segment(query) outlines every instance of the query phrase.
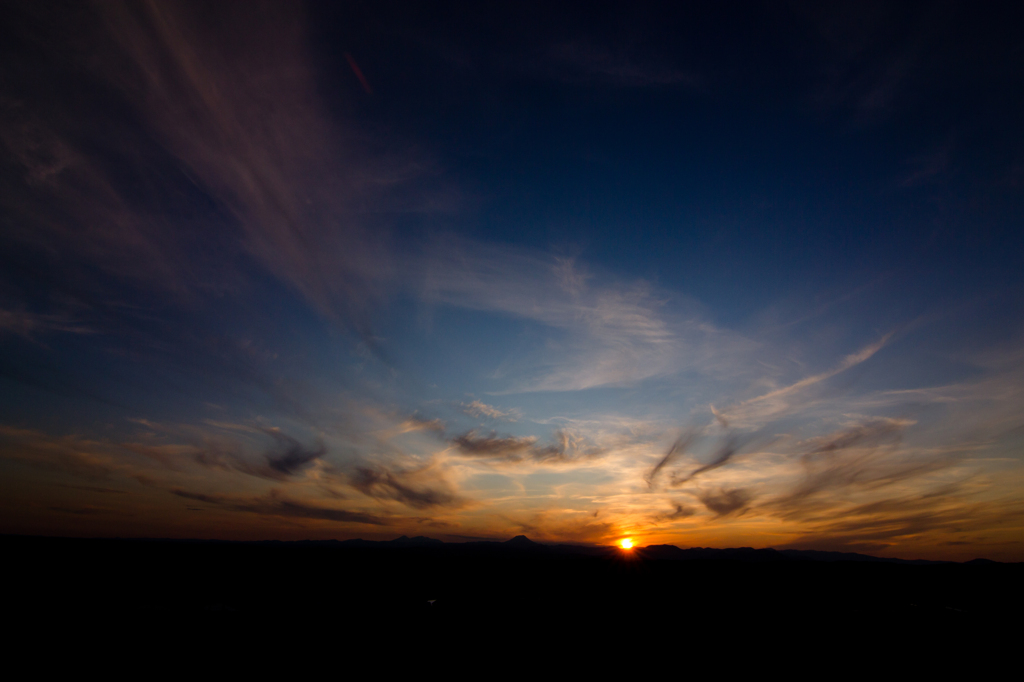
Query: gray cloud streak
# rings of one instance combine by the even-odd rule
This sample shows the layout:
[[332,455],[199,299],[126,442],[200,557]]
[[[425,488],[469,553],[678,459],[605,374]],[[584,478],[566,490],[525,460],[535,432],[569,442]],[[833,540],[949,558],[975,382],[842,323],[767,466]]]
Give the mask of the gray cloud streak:
[[498,436],[493,432],[488,435],[481,435],[472,430],[451,440],[461,454],[472,457],[488,458],[511,463],[525,461],[530,461],[553,464],[579,462],[597,458],[605,454],[606,450],[591,443],[583,437],[567,429],[559,429],[554,433],[552,444],[539,446],[535,437]]
[[742,515],[747,509],[754,496],[750,492],[742,488],[722,489],[716,491],[699,493],[698,497],[708,510],[715,513],[715,519],[733,515]]
[[207,468],[233,471],[265,479],[283,481],[297,474],[310,463],[323,457],[327,452],[326,446],[319,441],[312,447],[303,446],[299,441],[276,428],[261,428],[257,430],[275,440],[276,448],[264,453],[265,464],[251,462],[236,448],[207,442],[193,458],[197,463]]
[[683,476],[672,475],[670,486],[680,486],[692,480],[701,474],[718,468],[728,463],[738,450],[737,439],[735,436],[727,436],[724,442],[719,448],[712,460],[706,464],[696,468],[688,474]]
[[431,484],[423,480],[419,472],[398,472],[379,466],[374,468],[358,467],[350,478],[351,485],[364,494],[370,497],[395,500],[415,509],[425,509],[441,507],[454,508],[464,507],[467,501],[450,490],[442,483]]
[[805,472],[803,478],[790,492],[765,503],[766,507],[773,510],[784,518],[804,518],[818,514],[836,504],[835,499],[823,497],[824,493],[834,493],[848,489],[878,489],[951,467],[960,459],[956,455],[950,455],[920,459],[908,459],[895,456],[906,426],[905,422],[888,419],[877,419],[860,424],[814,439],[807,444],[809,448],[799,458]]
[[275,439],[283,451],[267,455],[268,465],[271,469],[287,476],[294,474],[310,463],[324,456],[327,451],[326,447],[322,442],[318,442],[313,448],[307,448],[303,446],[295,439],[277,429],[264,428],[259,430]]
[[645,476],[645,479],[649,488],[653,488],[662,469],[673,462],[676,458],[684,454],[689,446],[693,443],[697,436],[696,432],[691,431],[678,437],[676,441],[672,444],[666,453]]
[[221,506],[232,511],[245,512],[268,516],[317,520],[323,520],[342,523],[354,523],[370,525],[389,525],[390,520],[377,516],[360,512],[315,506],[282,498],[275,490],[266,496],[255,498],[245,499],[224,495],[210,495],[172,488],[171,493],[180,497]]

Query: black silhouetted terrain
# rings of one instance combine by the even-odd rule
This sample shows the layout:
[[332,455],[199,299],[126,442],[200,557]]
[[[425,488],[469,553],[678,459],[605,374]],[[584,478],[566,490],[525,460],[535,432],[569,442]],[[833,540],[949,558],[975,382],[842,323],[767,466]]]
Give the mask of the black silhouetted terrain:
[[421,537],[390,541],[224,542],[140,540],[83,540],[7,536],[1,540],[8,578],[7,619],[41,633],[76,632],[99,638],[105,630],[129,630],[156,643],[166,638],[191,638],[217,646],[282,647],[300,642],[375,651],[408,647],[485,646],[523,651],[546,647],[670,647],[672,651],[700,647],[728,648],[741,641],[806,646],[810,638],[841,648],[853,638],[886,647],[939,646],[988,633],[1011,636],[1021,615],[1024,565],[981,561],[963,563],[907,562],[844,553],[762,549],[684,549],[663,545],[622,551],[615,548],[541,545],[521,536],[506,542],[448,543]]

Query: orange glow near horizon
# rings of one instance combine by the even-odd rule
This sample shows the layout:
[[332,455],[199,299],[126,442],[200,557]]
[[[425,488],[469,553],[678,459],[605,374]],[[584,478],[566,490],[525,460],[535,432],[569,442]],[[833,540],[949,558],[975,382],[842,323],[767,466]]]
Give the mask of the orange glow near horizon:
[[625,550],[629,550],[633,548],[633,540],[630,538],[625,538],[620,541],[621,548]]

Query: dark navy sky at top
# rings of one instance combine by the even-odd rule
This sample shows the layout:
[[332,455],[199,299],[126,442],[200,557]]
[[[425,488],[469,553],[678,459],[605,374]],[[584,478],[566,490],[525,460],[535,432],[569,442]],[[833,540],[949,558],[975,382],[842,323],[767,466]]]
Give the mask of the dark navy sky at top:
[[[408,216],[405,227],[411,237],[440,230],[582,255],[623,275],[640,277],[693,294],[735,323],[782,295],[859,286],[881,276],[897,282],[902,295],[926,300],[1001,289],[1020,282],[1022,191],[1024,184],[1024,53],[1019,6],[957,3],[864,4],[821,10],[809,5],[707,3],[655,5],[587,3],[577,5],[369,3],[313,5],[310,17],[326,95],[341,118],[356,118],[388,145],[413,145],[424,150],[459,185],[462,207],[450,215]],[[373,88],[373,95],[354,99],[349,91],[332,94],[340,82],[359,90],[343,53],[354,55]],[[676,73],[679,83],[637,82]]]
[[[394,232],[393,246],[414,253],[441,234],[467,235],[476,241],[576,256],[614,276],[693,296],[707,306],[707,317],[738,330],[779,300],[835,299],[883,280],[869,303],[891,308],[854,321],[863,333],[820,362],[830,367],[836,356],[874,342],[900,324],[940,307],[981,299],[971,322],[980,334],[1010,338],[1023,317],[1021,254],[1024,253],[1024,6],[1021,3],[313,3],[307,8],[314,66],[339,130],[353,132],[382,156],[420,150],[450,210],[395,212],[380,221]],[[329,376],[334,352],[316,312],[234,249],[216,201],[194,185],[119,96],[52,48],[36,46],[35,23],[0,22],[3,89],[69,138],[142,214],[161,214],[194,258],[251,271],[255,295],[221,298],[212,295],[182,308],[92,269],[88,255],[21,244],[0,252],[0,302],[13,309],[49,313],[54,300],[123,300],[159,314],[132,315],[98,304],[83,323],[103,333],[4,338],[0,375],[14,388],[0,396],[12,424],[20,409],[60,421],[51,395],[81,396],[133,409],[144,400],[230,403],[235,381],[278,399],[271,383],[227,342],[236,335],[282,349],[280,374]],[[443,333],[424,341],[409,310],[377,322],[405,368],[437,366],[437,375],[474,358],[465,348],[500,347],[471,368],[474,377],[490,372],[512,333],[488,317],[442,362]],[[0,158],[5,199],[29,194],[23,168]],[[73,35],[74,13],[40,12]],[[353,55],[374,91],[364,93],[346,58]],[[62,45],[61,33],[48,34],[43,46]],[[78,402],[67,410],[76,419],[87,419]],[[945,326],[947,334],[964,335],[964,326]],[[916,376],[899,386],[930,383]]]

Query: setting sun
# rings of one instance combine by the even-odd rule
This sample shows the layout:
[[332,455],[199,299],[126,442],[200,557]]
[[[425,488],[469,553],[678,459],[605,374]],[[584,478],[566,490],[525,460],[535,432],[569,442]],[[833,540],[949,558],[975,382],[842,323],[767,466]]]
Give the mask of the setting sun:
[[633,542],[631,538],[626,538],[622,540],[621,539],[620,544],[621,548],[628,550],[633,547]]

